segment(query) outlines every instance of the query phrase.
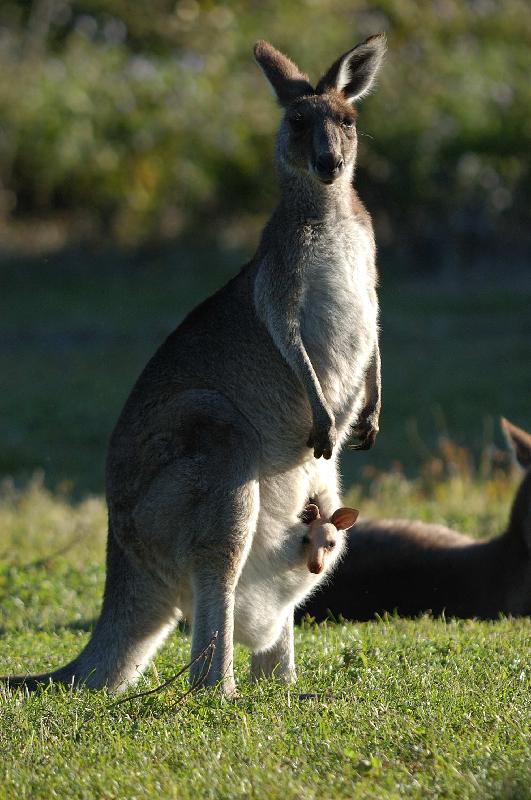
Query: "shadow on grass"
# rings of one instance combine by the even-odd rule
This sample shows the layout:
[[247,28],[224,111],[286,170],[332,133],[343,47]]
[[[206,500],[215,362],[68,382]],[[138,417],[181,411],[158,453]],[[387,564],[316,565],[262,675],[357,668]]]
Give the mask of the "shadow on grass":
[[[59,634],[63,632],[79,632],[92,633],[99,617],[77,620],[67,623],[52,625],[34,625],[29,624],[24,627],[34,633]],[[174,633],[190,635],[191,631],[190,625],[185,622],[180,622],[175,626]],[[0,636],[6,636],[13,633],[13,629],[0,626]]]

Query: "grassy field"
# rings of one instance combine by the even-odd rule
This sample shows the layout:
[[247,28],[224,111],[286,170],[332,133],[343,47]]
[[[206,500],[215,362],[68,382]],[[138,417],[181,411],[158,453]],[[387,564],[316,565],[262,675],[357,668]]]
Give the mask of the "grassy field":
[[[527,800],[531,778],[529,650],[531,646],[530,620],[502,620],[492,623],[441,621],[426,617],[412,621],[393,618],[362,624],[307,625],[295,634],[299,682],[289,690],[270,682],[253,688],[247,681],[247,653],[237,648],[236,671],[241,697],[234,703],[204,692],[179,699],[186,688],[185,676],[162,692],[111,708],[112,698],[102,692],[72,695],[47,691],[29,698],[0,696],[0,798],[8,798],[244,798],[369,798],[380,800],[399,798],[431,798]],[[36,480],[22,492],[5,485],[0,504],[3,551],[0,555],[0,628],[2,635],[2,670],[39,670],[63,663],[82,648],[97,612],[102,589],[105,510],[102,499],[91,497],[77,504],[47,491]],[[404,513],[451,520],[470,531],[479,523],[486,533],[499,532],[515,485],[509,476],[479,482],[464,474],[441,482],[429,493],[418,483],[396,476],[381,476],[372,494],[362,499],[365,514],[393,513],[399,498]],[[153,688],[188,662],[189,633],[179,632],[171,637],[140,684],[140,689]]]
[[[0,800],[4,798],[298,798],[432,798],[526,800],[530,797],[531,767],[529,658],[531,635],[530,620],[447,622],[426,617],[411,621],[392,618],[364,624],[308,625],[297,632],[298,684],[289,691],[271,682],[252,688],[246,680],[247,654],[238,647],[235,667],[242,697],[234,703],[204,692],[179,700],[187,685],[185,676],[163,692],[114,707],[106,694],[46,692],[27,698],[0,695]],[[82,648],[98,612],[104,573],[105,506],[101,495],[105,443],[129,388],[151,352],[190,307],[238,267],[236,255],[211,253],[185,250],[143,256],[71,253],[47,260],[0,264],[2,308],[0,319],[0,474],[7,476],[0,494],[0,672],[41,670],[62,664]],[[369,516],[399,515],[444,522],[470,533],[493,535],[502,531],[517,480],[508,469],[495,419],[500,412],[529,429],[529,365],[531,357],[531,286],[489,279],[456,287],[447,283],[402,282],[384,269],[381,297],[384,398],[382,433],[372,454],[348,454],[344,460],[346,498]],[[190,640],[187,631],[172,635],[139,687],[154,687],[187,663]]]

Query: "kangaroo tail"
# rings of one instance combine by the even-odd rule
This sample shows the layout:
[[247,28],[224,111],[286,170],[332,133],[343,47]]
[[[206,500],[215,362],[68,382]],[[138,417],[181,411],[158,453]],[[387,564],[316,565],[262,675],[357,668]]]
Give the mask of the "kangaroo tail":
[[32,675],[14,675],[0,676],[0,683],[11,689],[23,686],[30,692],[50,683],[60,684],[71,689],[84,687],[94,689],[105,687],[112,691],[121,691],[136,681],[151,658],[173,627],[176,620],[176,611],[171,602],[168,588],[151,575],[141,570],[131,561],[110,532],[107,551],[107,574],[101,614],[91,637],[85,648],[73,661],[55,671]]
[[29,691],[34,691],[41,687],[52,683],[59,684],[76,689],[81,683],[76,679],[80,670],[76,659],[64,667],[52,672],[30,675],[10,675],[0,676],[0,683],[5,684],[6,688],[12,690],[20,687],[24,687]]

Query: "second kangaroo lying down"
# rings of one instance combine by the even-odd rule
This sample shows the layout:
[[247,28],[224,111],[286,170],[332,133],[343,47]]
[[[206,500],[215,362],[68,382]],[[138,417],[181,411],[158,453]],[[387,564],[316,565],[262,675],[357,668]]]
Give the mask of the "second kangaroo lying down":
[[500,613],[520,616],[531,615],[531,435],[502,419],[502,429],[520,464],[526,472],[514,499],[507,528],[502,536],[486,541],[476,540],[440,525],[404,520],[361,520],[348,537],[346,554],[330,582],[316,593],[297,610],[298,620],[307,613],[319,621],[330,615],[360,621],[369,620],[377,614],[396,611],[402,616],[414,616],[426,611],[458,617],[496,618]]

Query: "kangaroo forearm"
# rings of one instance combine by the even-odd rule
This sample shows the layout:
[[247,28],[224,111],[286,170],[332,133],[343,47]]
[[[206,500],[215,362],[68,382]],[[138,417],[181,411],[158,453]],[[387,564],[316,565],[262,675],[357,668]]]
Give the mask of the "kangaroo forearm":
[[381,407],[381,362],[380,351],[378,342],[376,342],[374,352],[366,376],[366,397],[365,408],[366,412],[372,416],[376,423],[379,418]]
[[305,347],[301,336],[297,314],[300,299],[296,286],[292,286],[290,291],[286,291],[280,296],[276,296],[274,285],[275,270],[263,266],[257,278],[255,289],[255,302],[258,315],[266,327],[274,343],[285,361],[299,380],[306,394],[311,408],[314,421],[325,418],[330,419],[331,415],[322,391],[319,381]]
[[364,450],[369,449],[374,445],[379,428],[379,421],[381,406],[381,366],[379,346],[376,340],[371,359],[367,367],[365,375],[365,395],[364,404],[359,413],[356,423],[352,426],[351,435],[356,442],[350,445],[352,449]]
[[299,314],[301,303],[301,285],[295,280],[284,285],[284,290],[280,292],[275,277],[279,283],[280,279],[278,272],[263,265],[256,278],[255,289],[255,307],[259,317],[265,325],[274,343],[287,364],[299,380],[308,399],[312,414],[312,425],[306,445],[313,448],[314,458],[330,459],[336,439],[335,420],[325,398],[314,368],[306,350],[301,336]]
[[312,413],[312,426],[306,445],[312,448],[316,459],[322,456],[326,459],[331,458],[336,439],[335,422],[333,414],[326,401],[314,369],[300,337],[288,351],[286,359],[301,382],[309,401]]
[[299,344],[294,346],[290,354],[288,362],[300,381],[304,389],[310,404],[314,423],[324,418],[331,419],[331,413],[324,396],[318,378],[308,355],[301,340]]

